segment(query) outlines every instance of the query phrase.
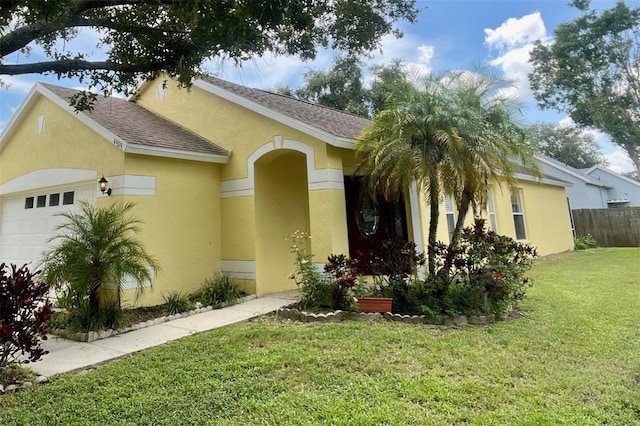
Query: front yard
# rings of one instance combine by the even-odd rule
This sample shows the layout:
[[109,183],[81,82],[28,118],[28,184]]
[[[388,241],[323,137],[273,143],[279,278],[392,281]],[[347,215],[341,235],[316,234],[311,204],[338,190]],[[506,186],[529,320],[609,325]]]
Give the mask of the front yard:
[[331,324],[308,324],[282,323],[269,319],[232,326],[185,339],[108,364],[86,374],[54,376],[49,384],[12,395],[0,396],[0,425],[26,424],[214,424],[219,425],[300,424],[430,424],[597,425],[640,425],[640,249],[599,249],[553,256],[539,261],[530,274],[534,283],[524,304],[524,318],[484,327],[447,328],[380,322],[347,322]]

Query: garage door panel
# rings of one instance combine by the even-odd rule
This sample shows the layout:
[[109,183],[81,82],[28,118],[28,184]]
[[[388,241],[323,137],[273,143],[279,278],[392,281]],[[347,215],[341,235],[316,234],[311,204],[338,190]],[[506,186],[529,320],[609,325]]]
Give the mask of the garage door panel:
[[[20,265],[27,263],[35,266],[39,263],[46,248],[50,246],[49,241],[54,234],[56,229],[64,219],[55,215],[64,212],[76,212],[80,210],[79,200],[85,200],[92,204],[95,202],[95,184],[86,184],[61,188],[54,190],[38,191],[20,196],[2,198],[0,206],[0,262],[14,263]],[[35,200],[32,208],[26,208],[26,197],[33,197],[36,201],[38,196],[43,194],[47,196],[45,207],[38,207]],[[74,204],[62,205],[63,193],[74,191]],[[51,194],[59,194],[59,201],[61,205],[55,206],[49,206]]]

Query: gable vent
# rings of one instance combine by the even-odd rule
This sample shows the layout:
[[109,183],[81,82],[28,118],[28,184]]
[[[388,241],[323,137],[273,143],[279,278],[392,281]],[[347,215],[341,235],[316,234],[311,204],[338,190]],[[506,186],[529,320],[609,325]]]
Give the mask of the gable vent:
[[44,132],[45,124],[45,118],[43,114],[42,114],[38,116],[36,122],[36,134],[39,135],[43,133]]
[[167,90],[166,83],[162,83],[158,84],[156,90],[156,96],[157,100],[161,101],[165,99],[167,95]]

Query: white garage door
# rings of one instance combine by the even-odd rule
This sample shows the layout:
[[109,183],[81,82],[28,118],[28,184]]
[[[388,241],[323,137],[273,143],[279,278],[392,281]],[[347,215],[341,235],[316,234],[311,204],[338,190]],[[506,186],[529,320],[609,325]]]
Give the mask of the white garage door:
[[8,196],[0,199],[0,262],[11,263],[21,266],[26,263],[33,267],[39,265],[44,251],[47,247],[49,239],[55,234],[55,229],[63,219],[55,215],[59,213],[79,210],[79,200],[85,200],[95,204],[95,184],[86,184],[43,190],[37,190],[18,196]]

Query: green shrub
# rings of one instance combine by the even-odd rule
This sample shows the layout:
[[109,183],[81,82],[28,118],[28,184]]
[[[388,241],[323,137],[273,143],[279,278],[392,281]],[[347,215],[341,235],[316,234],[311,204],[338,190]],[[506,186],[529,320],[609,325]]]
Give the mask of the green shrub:
[[579,250],[583,250],[591,248],[597,248],[598,244],[591,234],[588,234],[584,236],[579,236],[574,239],[574,244],[576,249]]
[[198,291],[193,296],[193,298],[198,300],[204,305],[218,307],[226,303],[233,303],[240,297],[241,293],[238,284],[225,273],[217,273],[212,277],[206,279]]
[[62,303],[62,306],[69,306],[68,310],[65,328],[71,331],[79,331],[83,332],[90,331],[95,331],[103,329],[112,329],[120,327],[123,322],[123,313],[118,301],[114,299],[102,302],[101,306],[98,312],[94,313],[90,306],[89,297],[82,299],[76,299],[72,304]]
[[174,315],[180,313],[186,312],[192,309],[194,305],[190,299],[188,295],[185,295],[178,291],[170,291],[167,295],[163,296],[165,303],[164,302],[166,315]]

